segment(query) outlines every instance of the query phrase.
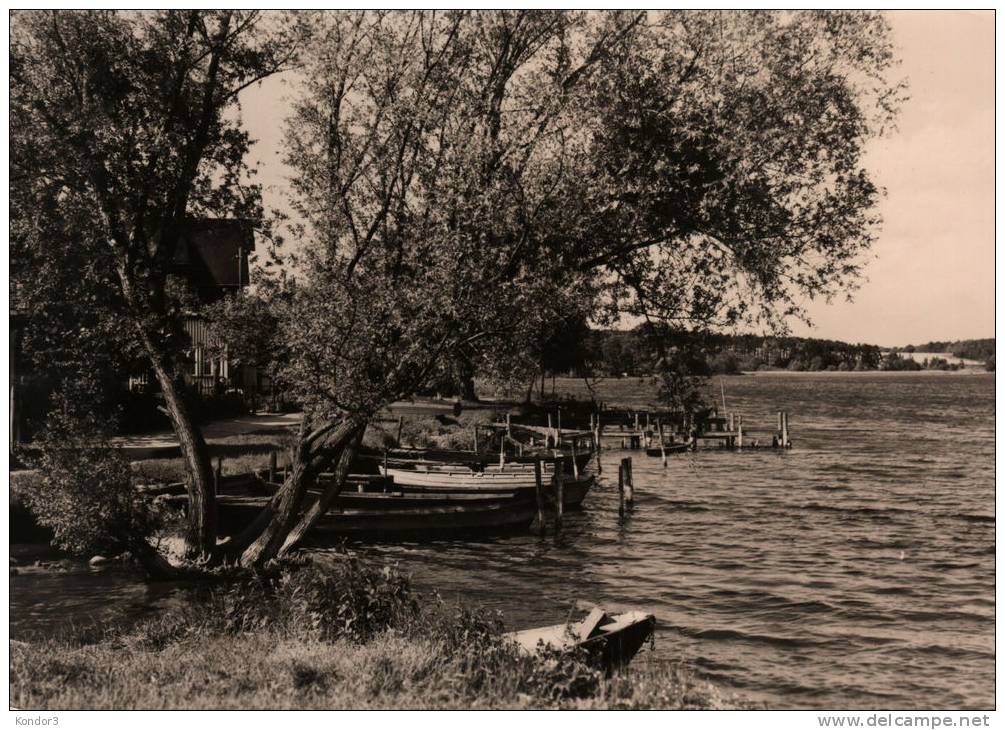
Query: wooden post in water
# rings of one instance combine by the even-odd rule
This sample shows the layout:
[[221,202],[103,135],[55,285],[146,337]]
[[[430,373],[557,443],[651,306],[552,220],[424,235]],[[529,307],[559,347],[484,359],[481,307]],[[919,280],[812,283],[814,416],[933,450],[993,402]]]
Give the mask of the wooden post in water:
[[576,446],[578,439],[573,439],[571,448],[572,454],[572,463],[573,473],[574,479],[579,480],[579,474],[577,462],[577,446]]
[[598,474],[602,473],[601,458],[601,431],[602,427],[598,416],[596,428],[594,432],[594,447],[596,454],[596,460],[597,472]]
[[396,440],[396,445],[400,447],[401,445],[401,437],[403,425],[403,416],[399,416],[398,419],[397,431]]
[[782,424],[782,446],[785,448],[790,448],[789,430],[788,415],[786,411],[781,412]]
[[779,446],[783,446],[784,444],[782,440],[783,422],[783,412],[778,410],[777,415],[777,427],[776,432],[778,439]]
[[619,463],[618,474],[619,511],[619,518],[623,518],[625,513],[625,468],[624,459]]
[[536,488],[537,514],[538,529],[540,534],[543,535],[545,531],[544,512],[544,499],[542,477],[542,461],[539,459],[535,459],[534,464],[535,484]]
[[743,433],[742,416],[737,416],[737,429],[738,433],[737,438],[737,447],[742,450],[743,446]]
[[555,531],[557,536],[561,532],[562,526],[564,503],[564,485],[563,460],[560,459],[555,466]]
[[663,431],[661,423],[659,419],[657,419],[657,425],[658,435],[660,446],[660,450],[662,462],[663,467],[666,468],[668,463],[667,458],[664,442]]
[[561,410],[560,406],[557,410],[557,426],[555,438],[555,448],[561,448]]
[[633,476],[632,461],[631,457],[627,457],[624,461],[625,465],[624,469],[626,474],[625,479],[625,501],[627,506],[632,507],[634,500],[634,491]]
[[277,455],[275,450],[270,450],[269,458],[268,477],[268,483],[275,483],[277,462]]
[[547,425],[548,433],[545,437],[545,448],[548,448],[549,444],[548,442],[551,436],[552,432],[552,420],[550,412],[547,415]]
[[511,416],[508,412],[506,415],[506,434],[508,437],[512,437],[511,430]]
[[504,470],[505,456],[505,448],[506,438],[505,434],[501,434],[500,443],[499,461],[499,465],[500,471]]

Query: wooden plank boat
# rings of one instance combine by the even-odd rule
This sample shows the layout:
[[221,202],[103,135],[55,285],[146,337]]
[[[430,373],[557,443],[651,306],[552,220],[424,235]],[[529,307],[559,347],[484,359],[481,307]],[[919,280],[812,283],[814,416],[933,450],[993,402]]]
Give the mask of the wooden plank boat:
[[[498,456],[473,451],[398,447],[388,450],[386,456],[389,465],[401,466],[413,463],[443,464],[457,466],[464,466],[477,470],[489,468],[498,468]],[[572,472],[572,453],[552,450],[532,452],[528,449],[521,455],[505,455],[505,468],[520,466],[532,468],[535,460],[540,459],[549,464],[563,458],[566,472]],[[576,466],[581,473],[585,469],[594,455],[589,449],[576,453]],[[362,451],[359,458],[364,461],[383,463],[385,456],[383,452],[375,450]]]
[[658,457],[662,456],[663,453],[669,454],[682,453],[687,452],[690,448],[690,444],[686,443],[676,443],[678,444],[664,445],[662,453],[660,447],[647,447],[646,452],[647,456]]
[[[332,507],[321,519],[311,534],[312,538],[345,537],[399,538],[404,536],[431,537],[470,532],[502,531],[529,527],[536,515],[536,497],[533,491],[514,490],[509,493],[485,495],[471,494],[462,495],[347,492],[339,495]],[[255,517],[268,502],[269,496],[220,495],[217,501],[220,526],[224,533],[237,531]]]
[[[464,468],[449,468],[435,467],[431,469],[424,465],[413,465],[409,467],[379,466],[380,472],[394,479],[394,484],[404,486],[446,487],[477,489],[484,487],[536,488],[535,473],[533,469],[516,469],[509,471],[475,471]],[[541,477],[546,480],[551,478],[554,470],[544,469]]]
[[[392,489],[407,492],[427,492],[443,494],[498,494],[511,492],[515,489],[536,490],[536,480],[533,468],[527,470],[475,472],[439,469],[428,470],[387,467],[386,474],[395,481]],[[595,482],[594,474],[580,474],[579,479],[570,475],[563,477],[563,506],[570,509],[579,509]],[[547,470],[542,475],[547,495],[554,493],[553,470]]]
[[631,660],[651,636],[655,626],[655,616],[641,611],[633,611],[611,616],[599,608],[594,608],[583,621],[576,623],[566,623],[514,632],[505,635],[517,644],[521,652],[531,655],[542,649],[556,651],[584,650],[592,661],[608,669],[624,666]]

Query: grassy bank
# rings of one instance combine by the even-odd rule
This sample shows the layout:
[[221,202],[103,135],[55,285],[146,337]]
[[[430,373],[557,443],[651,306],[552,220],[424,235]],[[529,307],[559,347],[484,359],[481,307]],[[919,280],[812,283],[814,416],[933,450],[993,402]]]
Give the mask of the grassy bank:
[[188,601],[134,626],[10,644],[10,703],[15,707],[33,710],[223,708],[726,708],[738,704],[683,668],[659,662],[646,650],[626,669],[610,678],[585,655],[547,653],[525,657],[504,635],[498,616],[448,607],[433,598],[419,596],[392,567],[369,567],[348,553],[339,560],[292,565],[267,578],[258,577],[203,587]]
[[35,710],[98,709],[343,709],[384,708],[410,709],[487,708],[729,708],[737,705],[683,669],[639,661],[620,676],[605,678],[588,670],[559,672],[546,661],[512,662],[501,672],[499,660],[482,655],[451,656],[442,642],[385,632],[360,645],[346,640],[326,644],[262,630],[231,637],[192,636],[156,648],[139,633],[83,645],[71,642],[11,643],[11,706]]

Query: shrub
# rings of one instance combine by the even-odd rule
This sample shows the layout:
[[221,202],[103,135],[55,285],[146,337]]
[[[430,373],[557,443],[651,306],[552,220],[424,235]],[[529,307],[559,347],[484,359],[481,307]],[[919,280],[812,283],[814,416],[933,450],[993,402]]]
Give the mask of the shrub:
[[77,554],[126,550],[138,540],[146,538],[157,526],[159,518],[151,504],[133,489],[129,463],[119,452],[109,447],[106,440],[108,424],[88,409],[87,383],[71,383],[55,393],[45,427],[27,460],[36,471],[25,483],[22,493],[25,503],[40,525],[53,529],[55,544],[69,552]]
[[362,642],[379,633],[409,620],[418,611],[418,604],[406,577],[390,566],[377,569],[368,566],[353,555],[343,554],[332,570],[312,563],[298,569],[284,571],[279,579],[276,597],[280,623],[287,626],[301,626],[310,630],[319,640],[330,641],[341,638]]
[[294,558],[271,564],[265,572],[252,575],[237,570],[230,575],[221,572],[221,581],[200,587],[187,605],[173,608],[140,629],[145,643],[160,647],[166,642],[200,632],[212,635],[270,631],[314,641],[333,642],[341,639],[361,643],[388,629],[408,626],[418,614],[418,602],[406,577],[389,565],[379,569],[368,566],[354,555],[343,552],[332,564],[316,562],[308,558]]

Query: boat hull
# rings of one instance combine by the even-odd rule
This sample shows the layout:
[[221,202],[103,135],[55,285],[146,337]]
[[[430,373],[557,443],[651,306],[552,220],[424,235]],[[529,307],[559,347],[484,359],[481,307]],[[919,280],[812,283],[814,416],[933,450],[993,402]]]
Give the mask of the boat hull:
[[[466,472],[420,471],[388,468],[386,474],[394,479],[394,490],[400,489],[403,493],[423,492],[445,494],[498,494],[509,493],[515,490],[537,490],[533,470],[528,474],[517,473],[509,474],[474,474]],[[595,482],[595,475],[587,474],[577,478],[569,477],[563,478],[563,507],[570,509],[580,508]],[[551,495],[556,491],[550,473],[544,475],[546,494]]]
[[[311,542],[323,542],[332,538],[348,537],[387,538],[444,536],[465,533],[485,533],[529,528],[536,515],[536,495],[524,490],[513,490],[505,494],[481,495],[429,493],[349,493],[340,495],[308,536]],[[253,520],[268,503],[268,496],[251,496],[221,495],[218,499],[219,522],[223,532],[233,534]]]
[[609,670],[617,669],[628,664],[652,635],[655,627],[655,617],[651,614],[635,611],[611,617],[610,623],[601,626],[585,638],[576,635],[575,625],[563,624],[515,632],[507,635],[524,653],[533,654],[542,649],[553,651],[584,651],[590,661]]

